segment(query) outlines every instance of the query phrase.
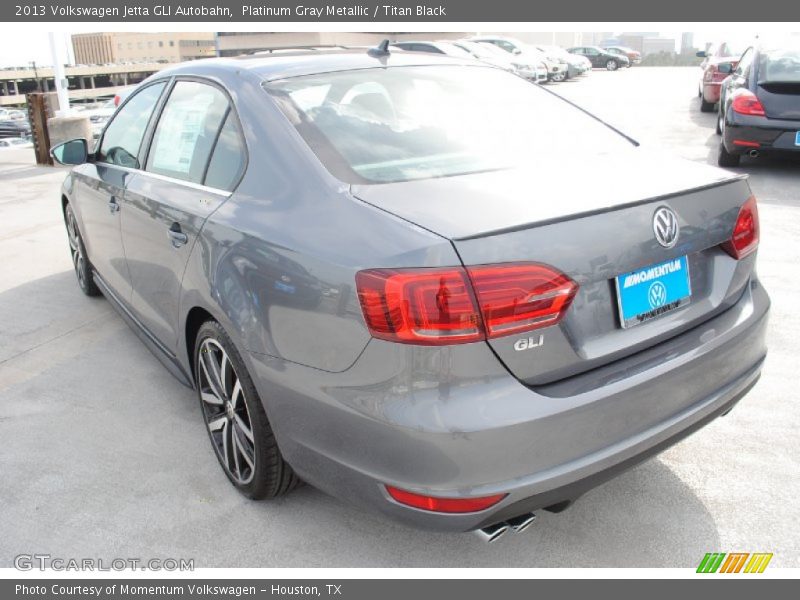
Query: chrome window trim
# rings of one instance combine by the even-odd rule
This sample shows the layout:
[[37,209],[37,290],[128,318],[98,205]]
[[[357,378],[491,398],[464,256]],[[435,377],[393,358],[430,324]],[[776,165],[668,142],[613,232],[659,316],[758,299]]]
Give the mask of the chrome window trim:
[[164,181],[169,183],[178,184],[189,188],[211,193],[227,198],[233,194],[233,191],[229,191],[179,179],[139,169],[135,169],[131,168],[104,162],[97,163],[98,164],[117,169],[128,173],[141,175]]

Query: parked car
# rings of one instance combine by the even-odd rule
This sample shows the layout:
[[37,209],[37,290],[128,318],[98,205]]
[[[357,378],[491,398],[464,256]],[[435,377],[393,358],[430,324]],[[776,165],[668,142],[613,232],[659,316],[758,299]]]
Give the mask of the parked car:
[[[298,52],[267,57],[210,59],[172,66],[149,77],[115,112],[92,155],[82,138],[52,148],[57,161],[74,165],[56,198],[67,228],[71,259],[84,294],[104,294],[172,373],[195,391],[216,459],[235,488],[251,499],[284,495],[302,479],[326,492],[421,528],[478,532],[486,541],[525,527],[539,508],[560,511],[584,492],[671,445],[733,407],[757,381],[764,361],[769,300],[755,270],[759,231],[756,204],[746,179],[696,162],[653,154],[573,104],[506,71],[439,54],[391,52],[385,43],[372,50]],[[581,177],[568,160],[580,149]]]
[[557,46],[539,45],[533,46],[543,53],[553,61],[559,61],[567,63],[567,72],[568,78],[572,78],[580,76],[591,71],[592,67],[590,61],[583,56],[572,54]]
[[640,64],[642,61],[641,53],[628,47],[622,46],[605,46],[604,49],[610,53],[627,57],[629,60],[628,68],[635,64]]
[[0,138],[8,138],[27,137],[31,135],[31,128],[29,122],[24,119],[7,119],[5,120],[0,120]]
[[0,148],[19,148],[32,147],[32,143],[29,139],[18,137],[12,137],[8,138],[0,138]]
[[697,56],[703,58],[701,65],[701,77],[698,87],[698,96],[701,102],[700,106],[701,112],[712,112],[719,101],[721,83],[732,71],[736,66],[739,57],[742,53],[742,48],[730,42],[725,42],[718,44],[713,44],[705,51],[698,52]]
[[733,73],[723,81],[719,105],[717,130],[721,135],[718,157],[719,166],[732,167],[739,164],[741,155],[746,154],[755,157],[763,153],[800,153],[800,44],[793,46],[752,46],[742,54]]
[[569,76],[567,62],[562,59],[555,59],[548,56],[533,46],[522,42],[514,38],[499,36],[477,36],[470,39],[479,43],[490,44],[512,55],[517,57],[526,64],[534,64],[543,63],[547,66],[548,74],[548,81],[553,81],[558,82],[566,80]]
[[466,50],[457,46],[450,42],[420,41],[401,41],[390,43],[390,48],[397,48],[408,51],[421,52],[425,52],[443,54],[460,58],[473,58],[472,54]]
[[547,82],[548,76],[547,66],[543,61],[536,64],[527,64],[519,60],[514,60],[514,56],[491,44],[484,44],[468,40],[457,40],[452,43],[458,46],[469,52],[477,59],[514,72],[519,75],[536,83],[543,83]]
[[584,56],[588,58],[594,68],[603,68],[612,71],[629,66],[630,60],[625,56],[607,51],[597,46],[582,46],[578,47],[569,48],[567,52]]

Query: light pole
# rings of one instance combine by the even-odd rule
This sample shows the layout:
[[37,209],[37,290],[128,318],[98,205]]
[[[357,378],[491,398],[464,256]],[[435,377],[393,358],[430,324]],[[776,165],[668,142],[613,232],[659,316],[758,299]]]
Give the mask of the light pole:
[[56,42],[55,32],[49,32],[49,39],[54,72],[54,79],[59,102],[59,109],[54,116],[61,117],[65,117],[71,115],[68,93],[68,80],[66,79],[63,61],[61,57],[60,47]]

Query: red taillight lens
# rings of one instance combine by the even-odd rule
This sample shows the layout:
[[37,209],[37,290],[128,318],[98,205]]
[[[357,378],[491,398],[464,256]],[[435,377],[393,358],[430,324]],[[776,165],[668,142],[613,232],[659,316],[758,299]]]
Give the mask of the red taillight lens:
[[114,103],[115,107],[119,106],[119,105],[121,101],[121,97],[119,95],[115,95],[114,98]]
[[731,104],[732,109],[737,113],[744,115],[757,116],[765,116],[765,111],[763,106],[757,97],[752,92],[744,91],[734,97]]
[[401,504],[432,512],[453,513],[466,513],[484,510],[496,504],[506,497],[506,494],[499,494],[485,497],[465,498],[449,498],[435,497],[418,494],[403,490],[387,485],[386,490],[393,499]]
[[744,258],[756,250],[759,242],[759,223],[757,205],[755,197],[751,196],[743,205],[740,210],[730,240],[723,245],[723,249],[737,260]]
[[577,284],[561,273],[545,265],[522,263],[470,267],[466,270],[460,267],[428,269],[380,269],[361,271],[356,276],[358,294],[367,325],[374,337],[396,342],[427,345],[440,345],[472,342],[526,331],[555,324],[563,317],[578,289]]
[[474,287],[482,314],[487,336],[491,338],[534,329],[555,324],[561,319],[571,303],[578,288],[577,284],[561,273],[547,266],[538,264],[509,264],[500,265],[469,267],[468,271]]
[[359,297],[367,324],[373,336],[397,342],[420,344],[446,344],[471,342],[484,339],[478,311],[475,304],[466,274],[462,268],[441,269],[369,270],[357,273],[356,280]]
[[706,69],[704,73],[704,81],[711,81],[716,73],[718,73],[717,69],[715,65],[709,65]]

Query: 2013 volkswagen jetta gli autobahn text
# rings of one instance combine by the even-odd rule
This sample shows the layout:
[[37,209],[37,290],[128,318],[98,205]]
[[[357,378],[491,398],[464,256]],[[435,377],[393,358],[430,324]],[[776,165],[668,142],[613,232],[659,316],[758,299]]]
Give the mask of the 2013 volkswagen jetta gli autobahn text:
[[[214,451],[229,480],[246,496],[258,499],[285,494],[302,479],[334,495],[422,528],[480,532],[490,540],[507,529],[522,530],[536,509],[560,510],[590,488],[658,452],[730,409],[757,381],[766,353],[764,338],[770,300],[754,272],[759,234],[757,208],[745,178],[708,166],[654,155],[581,109],[505,70],[468,60],[417,53],[390,53],[382,47],[368,51],[317,51],[193,62],[164,70],[141,84],[111,119],[91,155],[81,139],[53,148],[55,158],[76,165],[64,182],[61,199],[77,278],[85,294],[103,293],[172,373],[196,390]],[[574,159],[584,164],[581,178],[570,177]]]

